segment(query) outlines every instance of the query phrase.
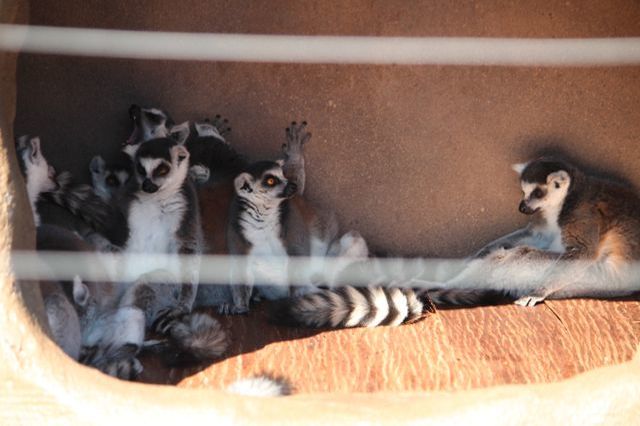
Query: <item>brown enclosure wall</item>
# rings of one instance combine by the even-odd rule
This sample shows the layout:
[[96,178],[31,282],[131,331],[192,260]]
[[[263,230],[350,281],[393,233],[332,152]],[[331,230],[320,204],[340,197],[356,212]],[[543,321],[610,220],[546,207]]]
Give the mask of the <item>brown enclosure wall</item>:
[[[460,257],[526,220],[517,213],[519,189],[509,164],[527,159],[547,147],[561,148],[591,166],[620,174],[640,184],[640,150],[637,146],[640,129],[640,67],[575,69],[428,66],[287,65],[116,60],[24,55],[19,62],[16,133],[41,134],[45,153],[54,165],[88,178],[87,163],[93,154],[112,155],[128,133],[127,106],[133,102],[164,107],[179,121],[221,113],[229,118],[233,127],[231,143],[253,159],[276,156],[288,121],[307,119],[315,136],[308,148],[308,193],[311,198],[335,209],[344,227],[359,229],[375,248],[405,254]],[[484,2],[418,1],[139,1],[32,0],[29,23],[65,26],[177,31],[294,34],[432,36],[572,37],[640,36],[640,2],[618,0],[578,2],[542,1],[517,2],[496,0]]]

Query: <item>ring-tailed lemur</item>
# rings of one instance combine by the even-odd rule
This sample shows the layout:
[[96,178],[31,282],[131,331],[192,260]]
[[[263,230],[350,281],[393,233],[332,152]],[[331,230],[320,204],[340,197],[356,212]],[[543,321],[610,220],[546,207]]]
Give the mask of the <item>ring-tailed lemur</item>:
[[[149,254],[190,255],[190,259],[154,265],[151,261],[141,265],[128,261],[126,270],[134,271],[135,275],[141,274],[139,279],[127,289],[120,303],[121,307],[134,307],[144,312],[145,322],[136,326],[144,331],[146,325],[168,336],[179,349],[189,353],[199,360],[208,360],[220,355],[227,349],[227,340],[224,332],[217,321],[205,314],[192,314],[191,311],[196,294],[199,277],[199,258],[203,245],[198,204],[193,184],[187,177],[189,165],[189,154],[185,147],[168,138],[147,141],[139,146],[135,156],[135,176],[138,187],[128,207],[129,237],[124,250],[126,255]],[[136,351],[143,344],[140,340]]]
[[524,306],[532,306],[546,299],[585,297],[605,298],[626,296],[640,290],[640,279],[633,273],[634,263],[640,260],[640,198],[633,188],[605,179],[587,175],[568,163],[551,158],[541,158],[515,168],[519,171],[523,197],[519,206],[520,213],[538,216],[528,227],[493,242],[479,252],[480,258],[473,259],[461,273],[445,283],[422,283],[431,288],[430,295],[437,304],[476,304],[508,300]]
[[16,150],[20,166],[26,181],[27,190],[36,226],[42,223],[61,226],[76,232],[100,251],[116,251],[116,246],[122,242],[122,234],[113,234],[110,230],[123,226],[123,218],[119,217],[113,209],[94,194],[92,188],[87,185],[74,183],[70,173],[64,172],[57,174],[52,166],[48,163],[41,150],[40,139],[36,137],[22,136],[16,140]]
[[[337,233],[337,222],[333,216],[313,207],[301,197],[294,197],[302,192],[295,182],[304,183],[304,167],[303,146],[310,138],[310,133],[305,131],[306,122],[299,126],[294,122],[287,132],[287,143],[283,146],[285,160],[257,162],[250,166],[234,180],[235,196],[232,201],[227,229],[227,241],[229,254],[247,256],[246,260],[233,261],[230,282],[231,303],[222,303],[220,308],[223,313],[244,313],[248,311],[254,284],[259,284],[258,293],[269,300],[290,296],[289,282],[295,285],[310,285],[310,278],[314,273],[313,266],[303,271],[289,269],[289,256],[309,256],[313,259],[324,259]],[[289,175],[285,177],[284,168],[289,170]],[[287,162],[293,162],[292,167],[287,167]]]

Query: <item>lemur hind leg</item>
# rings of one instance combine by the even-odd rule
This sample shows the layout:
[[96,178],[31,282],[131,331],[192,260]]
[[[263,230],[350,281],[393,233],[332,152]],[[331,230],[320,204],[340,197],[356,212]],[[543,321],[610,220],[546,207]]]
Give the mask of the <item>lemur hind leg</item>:
[[297,196],[303,195],[304,191],[306,178],[305,169],[304,146],[311,138],[311,133],[306,130],[307,123],[304,120],[300,125],[293,121],[290,126],[286,128],[286,143],[282,144],[283,157],[284,161],[283,168],[284,174],[287,179],[297,185]]

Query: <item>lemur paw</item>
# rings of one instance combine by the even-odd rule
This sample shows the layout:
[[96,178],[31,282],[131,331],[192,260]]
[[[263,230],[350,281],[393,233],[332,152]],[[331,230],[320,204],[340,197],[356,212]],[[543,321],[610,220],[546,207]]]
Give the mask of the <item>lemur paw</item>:
[[537,304],[542,302],[546,299],[545,298],[544,296],[526,296],[516,300],[514,303],[517,305],[525,307],[533,307]]
[[243,315],[248,314],[250,308],[246,307],[241,307],[234,305],[230,303],[224,303],[218,306],[218,313],[224,315]]
[[214,137],[226,143],[226,139],[231,132],[231,128],[227,119],[223,118],[219,115],[216,115],[213,120],[206,119],[202,122],[195,123],[196,132],[197,132],[199,136],[209,136]]
[[144,369],[141,363],[136,357],[131,358],[114,362],[106,366],[103,372],[108,375],[114,377],[124,380],[132,380],[138,377],[142,373]]
[[170,331],[173,326],[178,322],[188,313],[185,309],[177,307],[169,307],[171,308],[166,308],[160,311],[159,312],[152,326],[152,329],[159,333],[166,334]]
[[142,365],[136,356],[140,350],[140,346],[130,343],[118,347],[112,346],[102,347],[98,346],[82,347],[79,361],[84,364],[95,368],[110,376],[126,380],[133,380],[144,370]]
[[194,164],[189,169],[189,175],[193,182],[197,184],[201,184],[207,182],[210,177],[210,169],[202,164]]
[[312,134],[306,130],[307,123],[304,120],[300,125],[293,121],[290,126],[286,128],[286,143],[281,146],[286,160],[293,156],[301,155],[304,144],[310,140]]

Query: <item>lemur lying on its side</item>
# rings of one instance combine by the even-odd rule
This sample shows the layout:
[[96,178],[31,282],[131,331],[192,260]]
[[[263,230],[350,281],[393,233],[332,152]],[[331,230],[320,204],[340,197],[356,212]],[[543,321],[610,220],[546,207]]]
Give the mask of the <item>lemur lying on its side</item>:
[[523,196],[519,209],[523,214],[534,215],[534,220],[526,227],[493,242],[483,248],[461,273],[445,283],[422,282],[431,290],[430,294],[436,303],[461,305],[490,303],[509,300],[524,306],[532,306],[546,299],[585,297],[607,298],[624,296],[640,291],[640,278],[632,270],[635,262],[640,261],[640,198],[634,189],[612,181],[587,175],[570,164],[551,158],[541,158],[514,168],[519,172]]

